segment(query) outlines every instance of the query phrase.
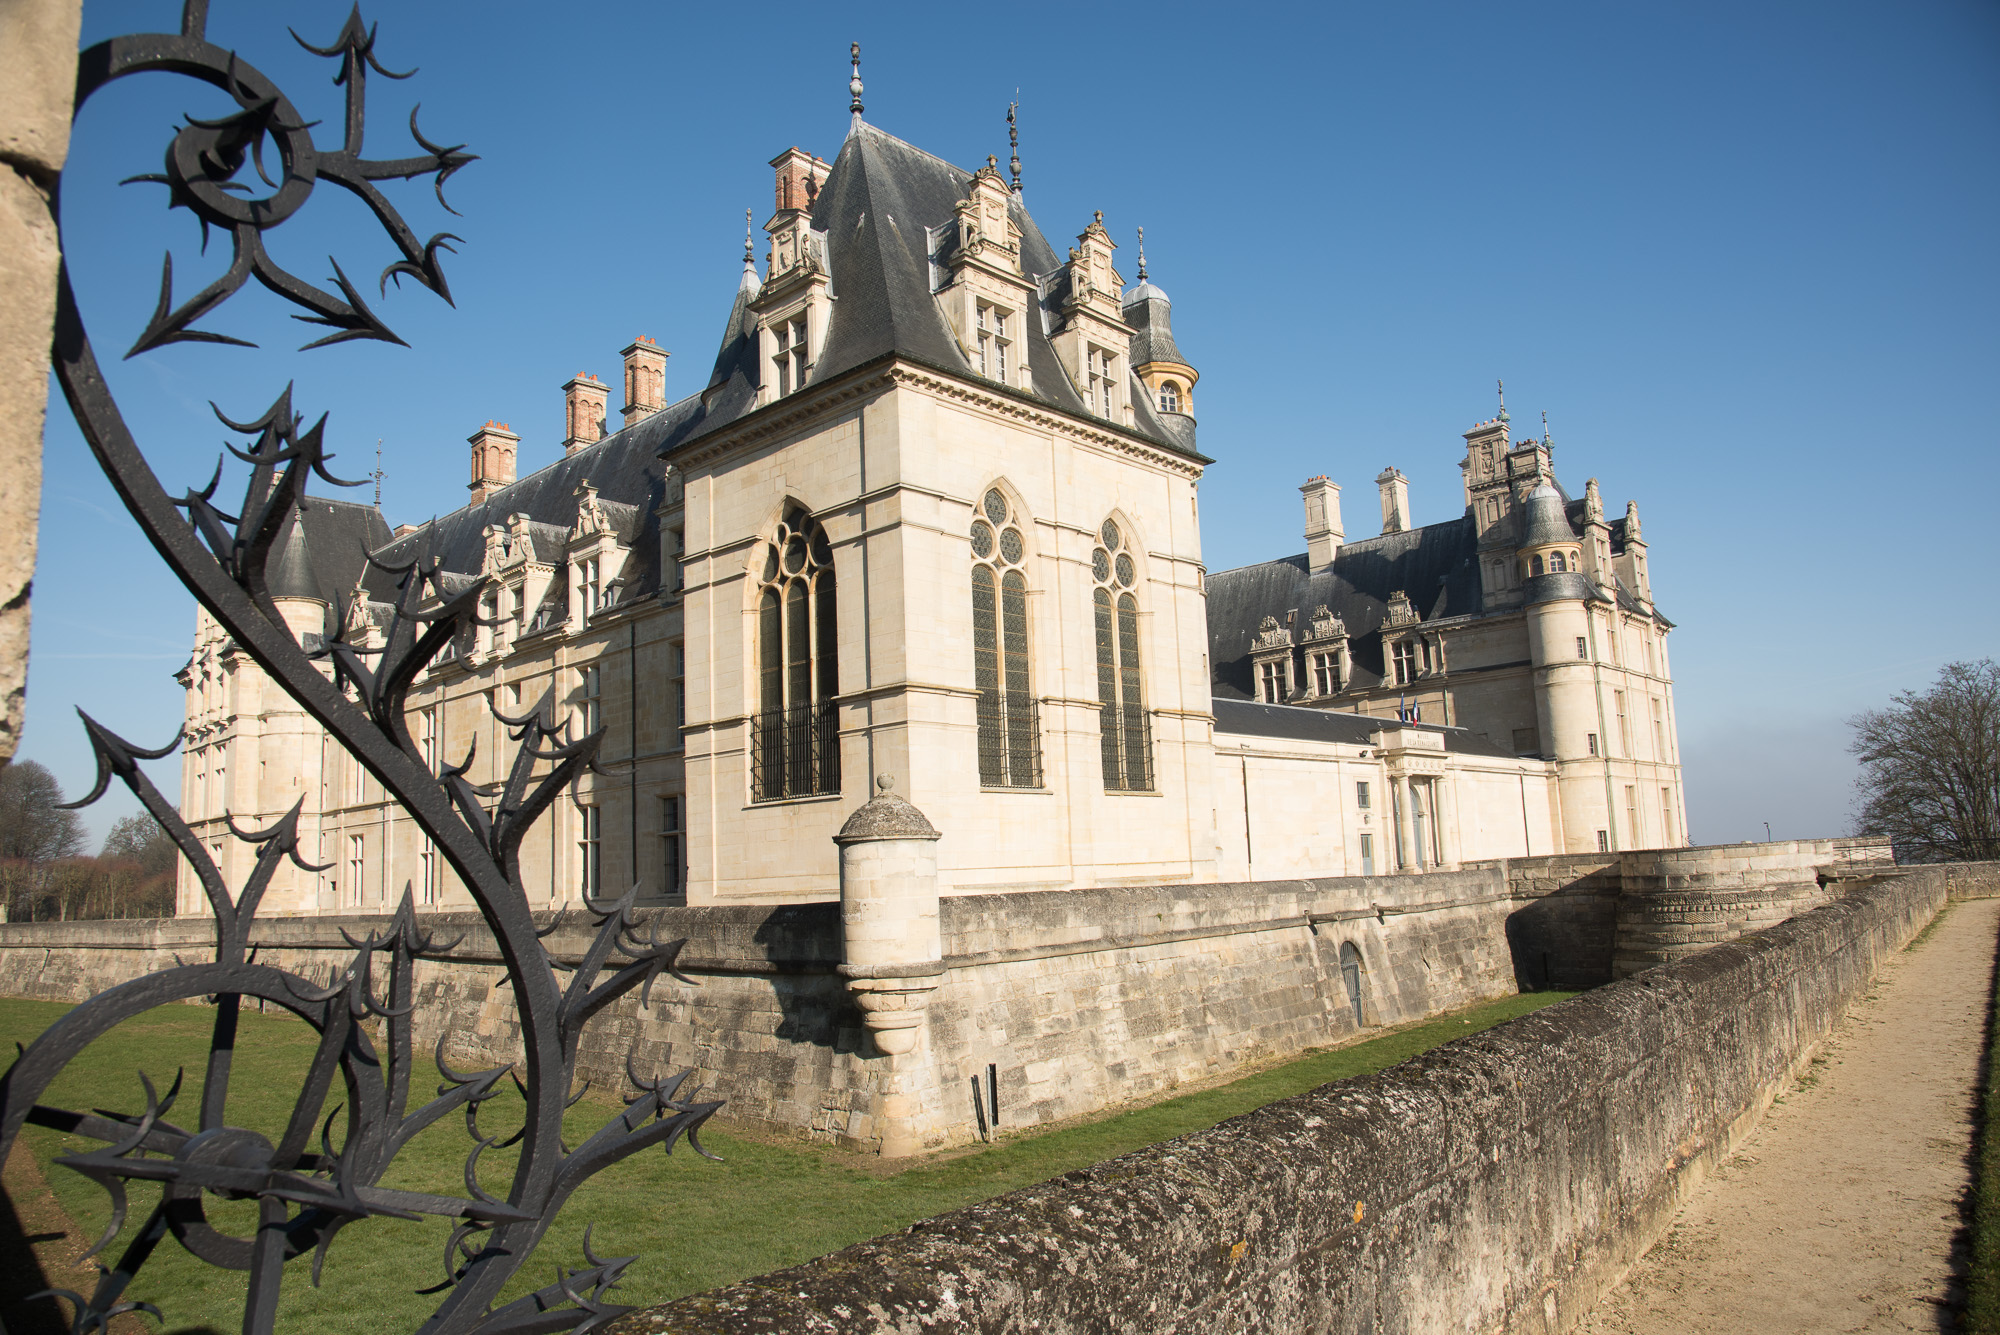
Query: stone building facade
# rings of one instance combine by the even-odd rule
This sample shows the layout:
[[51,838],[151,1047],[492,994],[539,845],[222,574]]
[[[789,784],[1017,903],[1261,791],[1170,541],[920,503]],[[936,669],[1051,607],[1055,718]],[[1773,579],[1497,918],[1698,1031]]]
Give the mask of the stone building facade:
[[[668,353],[643,337],[623,349],[621,422],[609,423],[612,385],[582,372],[564,383],[561,452],[522,476],[523,437],[492,419],[471,435],[468,504],[428,524],[391,530],[372,508],[310,497],[284,533],[273,594],[300,637],[381,635],[399,563],[437,557],[454,591],[485,579],[481,620],[428,669],[411,695],[410,733],[429,761],[489,781],[508,751],[508,720],[542,708],[604,735],[599,763],[523,848],[522,878],[533,902],[557,905],[637,885],[652,902],[777,903],[832,899],[843,886],[839,833],[883,777],[934,826],[937,892],[960,894],[1385,874],[1526,854],[1680,841],[1678,771],[1664,751],[1639,762],[1629,741],[1586,764],[1592,691],[1624,691],[1641,737],[1656,697],[1671,732],[1663,631],[1647,595],[1636,513],[1606,524],[1592,486],[1580,508],[1554,489],[1547,442],[1508,443],[1504,420],[1469,434],[1466,520],[1409,530],[1400,474],[1384,474],[1385,536],[1341,547],[1337,487],[1308,484],[1307,556],[1209,577],[1201,557],[1193,367],[1176,345],[1167,295],[1145,277],[1127,289],[1100,214],[1059,252],[994,162],[969,174],[864,122],[858,110],[832,163],[795,148],[778,155],[762,271],[751,246],[704,385],[668,402]],[[469,906],[452,873],[378,787],[203,619],[189,666],[183,811],[236,875],[252,853],[225,834],[303,804],[304,839],[326,871],[284,870],[265,900],[271,914],[354,914],[393,905],[406,886],[424,909]],[[1618,785],[1671,789],[1674,818],[1620,824]],[[1380,669],[1382,653],[1423,667],[1398,687]]]

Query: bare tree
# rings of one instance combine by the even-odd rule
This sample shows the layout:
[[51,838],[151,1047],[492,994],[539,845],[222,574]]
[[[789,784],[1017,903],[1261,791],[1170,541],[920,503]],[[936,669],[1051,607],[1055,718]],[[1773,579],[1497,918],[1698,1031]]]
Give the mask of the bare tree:
[[1888,709],[1865,712],[1848,721],[1855,734],[1849,749],[1861,761],[1859,833],[1889,836],[1899,861],[1914,862],[1993,860],[2000,857],[2000,664],[1987,659],[1946,665],[1929,691],[1899,693]]
[[57,780],[46,767],[32,760],[17,760],[0,769],[0,890],[10,919],[18,920],[63,915],[62,896],[52,894],[54,864],[78,855],[84,847],[83,826],[76,813],[58,808],[64,798]]

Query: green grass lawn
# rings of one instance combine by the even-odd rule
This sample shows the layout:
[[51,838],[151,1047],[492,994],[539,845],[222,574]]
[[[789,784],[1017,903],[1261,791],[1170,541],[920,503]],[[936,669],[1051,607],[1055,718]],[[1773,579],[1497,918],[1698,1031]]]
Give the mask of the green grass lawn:
[[[593,1248],[599,1256],[639,1255],[614,1297],[631,1304],[658,1302],[794,1264],[867,1238],[1190,1131],[1340,1078],[1371,1072],[1568,997],[1568,992],[1513,996],[1146,1106],[917,1163],[898,1172],[826,1146],[711,1129],[703,1143],[727,1161],[713,1164],[682,1149],[670,1157],[654,1149],[608,1169],[576,1193],[508,1297],[550,1282],[556,1262],[580,1264],[582,1229],[594,1221]],[[309,1335],[416,1328],[441,1298],[412,1292],[441,1280],[448,1221],[377,1219],[352,1225],[332,1243],[322,1289],[312,1289],[304,1259],[289,1268],[278,1328]],[[175,1122],[195,1104],[212,1011],[171,1005],[137,1018],[99,1040],[69,1068],[44,1101],[71,1108],[143,1109],[136,1072],[143,1069],[163,1091],[179,1066],[190,1073]],[[239,1037],[230,1121],[277,1137],[312,1051],[311,1031],[294,1019],[247,1013]],[[170,1242],[160,1247],[129,1294],[163,1308],[167,1332],[238,1329],[244,1276],[208,1268]],[[462,1164],[469,1145],[461,1119],[448,1118],[406,1148],[385,1185],[463,1195]],[[110,1217],[104,1193],[75,1172],[50,1164],[69,1138],[32,1126],[23,1136],[64,1208],[93,1238]],[[54,1003],[0,999],[0,1045],[28,1041],[67,1009]],[[618,1104],[592,1095],[570,1113],[571,1145],[614,1113]],[[490,1150],[481,1163],[481,1185],[504,1197],[512,1160]],[[248,1222],[254,1205],[210,1200],[212,1220]],[[136,1186],[127,1225],[128,1238],[157,1198]],[[487,1135],[506,1125],[511,1093],[488,1104]],[[53,1273],[50,1283],[89,1292],[91,1275]],[[413,1102],[434,1086],[427,1068],[416,1079]]]

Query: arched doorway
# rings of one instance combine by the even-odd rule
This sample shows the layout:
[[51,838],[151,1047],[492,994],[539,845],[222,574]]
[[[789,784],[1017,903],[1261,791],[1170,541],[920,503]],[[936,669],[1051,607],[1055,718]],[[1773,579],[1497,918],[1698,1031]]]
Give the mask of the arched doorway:
[[1342,980],[1356,1028],[1365,1026],[1363,987],[1365,968],[1361,953],[1352,942],[1342,942],[1339,955]]

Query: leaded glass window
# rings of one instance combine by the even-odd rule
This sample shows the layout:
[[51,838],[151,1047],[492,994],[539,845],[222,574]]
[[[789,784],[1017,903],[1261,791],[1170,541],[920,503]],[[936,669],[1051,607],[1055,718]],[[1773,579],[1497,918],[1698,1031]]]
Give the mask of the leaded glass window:
[[752,739],[754,795],[762,800],[838,792],[837,616],[832,552],[822,527],[801,509],[788,509],[774,536],[751,565],[762,586],[756,598],[758,699]]
[[1021,567],[1027,553],[1020,524],[1004,494],[997,488],[987,491],[971,527],[970,543],[974,561],[971,571],[975,682],[979,694],[977,724],[979,780],[984,787],[1040,787],[1038,714],[1031,687],[1026,575]]
[[1136,563],[1125,548],[1125,536],[1115,522],[1107,520],[1099,532],[1102,545],[1093,551],[1091,565],[1098,586],[1093,591],[1097,673],[1100,708],[1102,766],[1106,789],[1114,791],[1152,791],[1149,717],[1144,707],[1139,652],[1138,608],[1134,588],[1137,576]]

